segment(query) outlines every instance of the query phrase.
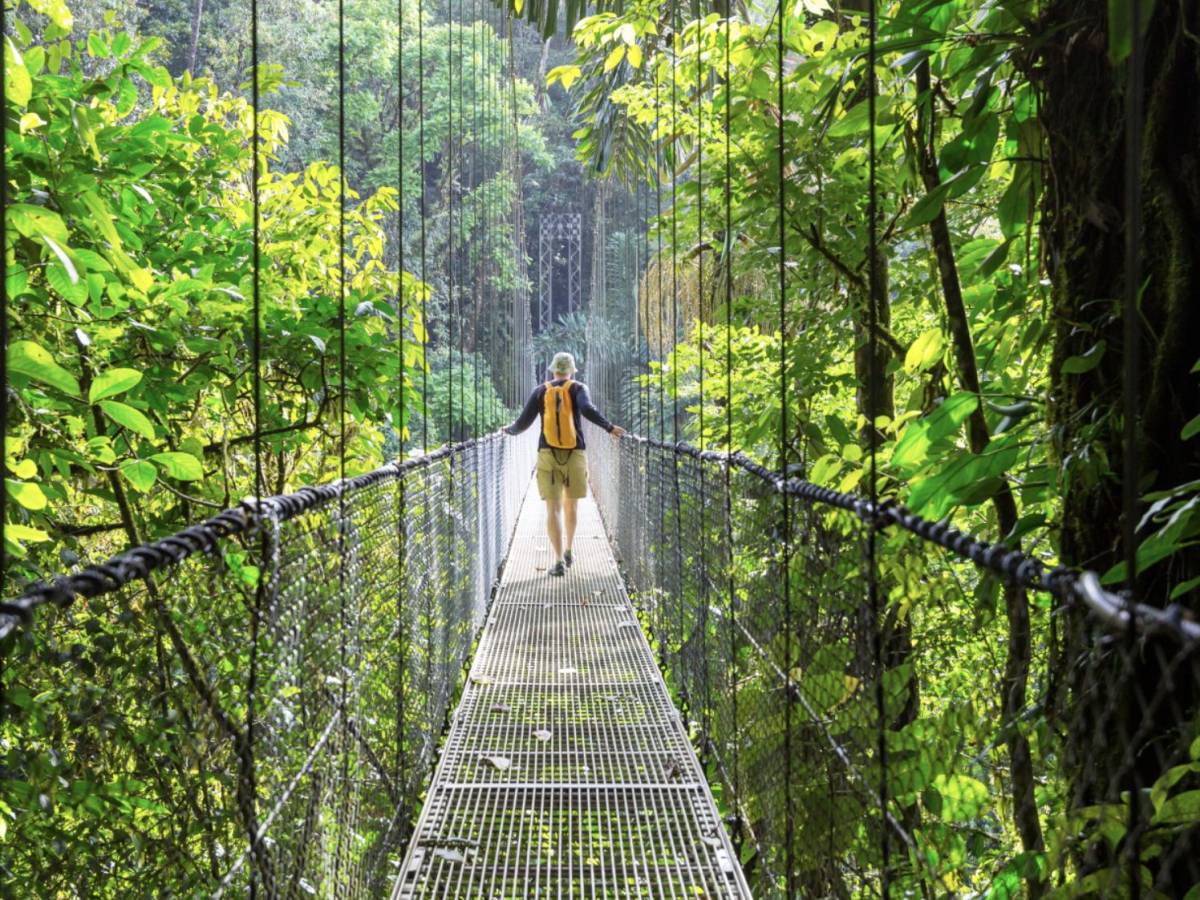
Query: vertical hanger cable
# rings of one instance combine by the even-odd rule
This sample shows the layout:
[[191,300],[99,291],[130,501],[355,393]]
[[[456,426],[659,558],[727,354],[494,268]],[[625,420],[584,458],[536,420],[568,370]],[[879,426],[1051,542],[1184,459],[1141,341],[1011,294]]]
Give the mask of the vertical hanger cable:
[[[878,377],[878,317],[880,300],[877,153],[875,124],[877,116],[877,0],[870,0],[868,14],[867,95],[868,109],[868,233],[867,263],[868,273],[868,332],[867,392],[870,411],[874,412],[873,398]],[[878,530],[872,523],[866,527],[868,599],[872,620],[872,644],[875,673],[875,700],[877,719],[877,753],[880,767],[879,788],[881,859],[881,893],[885,900],[890,896],[891,856],[889,819],[887,727],[884,689],[883,612],[880,594],[877,546]],[[869,447],[868,495],[873,509],[878,505],[877,449],[878,439],[875,421],[868,421],[867,428]]]
[[[9,338],[7,276],[7,215],[0,215],[0,486],[0,536],[0,598],[8,596],[7,511],[8,507],[7,470],[8,399],[9,390],[8,349]],[[7,210],[8,183],[7,176],[7,129],[0,126],[0,199]],[[7,57],[6,48],[0,48],[0,84],[7,84]],[[7,4],[0,5],[0,35],[7,35]]]
[[[251,348],[254,479],[254,496],[260,502],[266,492],[262,458],[262,392],[261,239],[260,148],[260,78],[258,0],[250,0],[251,58],[251,171],[252,247]],[[259,576],[255,586],[255,597],[250,626],[250,648],[247,677],[246,717],[242,769],[246,781],[247,829],[249,840],[249,894],[253,899],[258,893],[258,868],[256,864],[257,820],[257,791],[254,755],[255,718],[258,681],[258,642],[262,605],[265,598],[265,579],[269,570],[267,563],[267,530],[261,522],[258,530]]]
[[[725,0],[724,94],[724,233],[723,237],[725,322],[725,448],[731,456],[734,452],[733,387],[733,344],[732,339],[733,317],[733,282],[732,165],[731,142],[733,92],[731,57],[732,29],[732,0]],[[727,576],[727,616],[729,620],[729,662],[727,683],[730,694],[732,729],[731,754],[732,801],[736,827],[733,837],[736,845],[741,833],[740,737],[739,732],[738,686],[737,591],[732,502],[732,467],[727,460],[724,469],[724,503]]]
[[[785,106],[785,66],[784,31],[786,11],[781,0],[776,9],[776,49],[778,128],[777,132],[778,200],[778,315],[780,350],[779,359],[779,429],[778,433],[780,478],[786,480],[789,475],[788,363],[787,342],[786,229]],[[790,691],[785,707],[784,758],[785,825],[785,878],[788,896],[796,896],[794,853],[794,800],[791,789],[792,771],[792,702]],[[791,518],[790,500],[786,492],[780,492],[781,536],[780,546],[784,629],[784,672],[792,672],[792,617],[790,584]]]
[[[455,24],[453,14],[453,0],[447,0],[446,46],[447,86],[447,105],[448,115],[447,130],[445,196],[447,215],[447,241],[446,264],[447,292],[446,310],[447,314],[447,342],[446,347],[448,382],[448,399],[446,433],[446,442],[453,442],[455,438],[454,426],[456,389],[454,375],[456,291],[455,276],[455,203],[454,192],[456,155],[454,143],[455,131],[454,102],[455,98],[454,47]],[[453,456],[449,463],[453,467]]]
[[[1126,659],[1133,659],[1137,652],[1136,598],[1137,594],[1137,528],[1139,505],[1140,462],[1138,445],[1140,388],[1139,379],[1140,353],[1139,300],[1142,278],[1141,240],[1142,224],[1142,190],[1141,177],[1144,92],[1144,39],[1142,25],[1144,11],[1141,0],[1129,0],[1130,51],[1127,64],[1127,82],[1125,100],[1125,142],[1124,191],[1125,223],[1124,246],[1122,397],[1122,546],[1126,569],[1125,581],[1128,619],[1125,644]],[[1140,872],[1141,790],[1136,762],[1129,771],[1133,781],[1128,812],[1126,851],[1128,855],[1130,894],[1132,900],[1138,900],[1142,891]],[[1144,704],[1137,676],[1128,673],[1132,705],[1136,709]]]
[[[339,474],[338,509],[339,655],[341,671],[346,672],[349,665],[347,638],[349,626],[347,603],[347,509],[345,488],[347,444],[347,425],[346,410],[348,394],[346,356],[347,343],[346,302],[347,275],[346,260],[346,209],[347,195],[345,99],[346,89],[345,17],[344,0],[338,0],[336,9],[337,21],[337,62],[338,66],[337,145],[339,179],[338,196],[338,253],[337,276],[338,304],[337,326],[338,332],[338,385],[340,394],[338,436],[338,464]],[[344,789],[348,788],[350,745],[347,714],[348,680],[342,677],[339,690],[339,704],[341,712],[341,783]],[[346,829],[340,829],[335,861],[334,886],[340,886],[343,858],[348,850]]]
[[422,426],[421,445],[423,455],[429,452],[429,376],[428,355],[429,337],[427,259],[427,229],[426,224],[427,208],[424,88],[425,76],[423,0],[417,0],[417,44],[418,56],[417,69],[418,91],[418,147],[417,170],[419,186],[419,253],[421,290],[420,299],[420,312],[423,335],[421,339],[421,398]]
[[[407,326],[405,315],[404,281],[406,260],[405,243],[406,210],[405,201],[405,92],[404,87],[405,29],[404,0],[397,0],[398,47],[397,52],[397,107],[398,149],[397,248],[398,254],[396,304],[398,414],[394,426],[398,447],[397,451],[398,461],[405,458],[405,433],[408,417],[405,351]],[[396,695],[397,709],[395,758],[396,780],[399,785],[407,785],[406,736],[408,663],[407,554],[407,478],[398,477],[396,494],[397,584],[396,610],[398,621],[397,644],[400,662],[396,669]]]
[[[695,20],[696,84],[694,106],[696,114],[697,225],[696,230],[697,288],[697,318],[695,331],[698,354],[698,447],[706,450],[705,421],[705,337],[704,226],[704,97],[703,46],[705,31],[703,20]],[[700,656],[702,695],[698,700],[701,704],[705,754],[711,740],[709,711],[711,707],[708,672],[708,620],[709,600],[708,553],[702,548],[700,552],[700,619],[699,623],[701,652]],[[706,465],[699,466],[700,499],[699,517],[701,534],[707,534],[707,514]]]

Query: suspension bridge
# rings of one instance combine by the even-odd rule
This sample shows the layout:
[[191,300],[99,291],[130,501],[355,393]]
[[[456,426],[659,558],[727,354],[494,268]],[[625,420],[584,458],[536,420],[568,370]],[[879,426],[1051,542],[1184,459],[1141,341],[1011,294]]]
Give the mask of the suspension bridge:
[[[907,684],[873,663],[860,546],[876,528],[898,529],[915,538],[904,550],[922,568],[932,547],[1089,612],[1101,628],[1127,627],[1131,614],[1175,647],[1167,664],[1180,678],[1191,664],[1197,626],[1168,611],[1131,608],[1083,574],[1053,568],[906,512],[779,475],[743,458],[632,436],[616,442],[597,430],[591,441],[594,504],[584,501],[576,542],[577,562],[566,578],[550,579],[543,506],[529,490],[533,442],[496,435],[443,448],[340,482],[241,505],[172,536],[30,590],[0,611],[4,635],[36,621],[44,653],[71,665],[73,650],[54,641],[68,618],[119,631],[146,666],[173,655],[169,673],[144,702],[169,708],[185,727],[164,736],[191,760],[195,794],[184,799],[186,830],[156,838],[156,852],[188,881],[212,870],[217,894],[431,897],[748,897],[741,860],[752,858],[758,896],[772,896],[789,882],[806,897],[876,892],[884,870],[840,856],[867,834],[902,860],[891,876],[938,883],[920,855],[936,845],[882,803],[877,704],[881,690],[904,694]],[[791,504],[790,565],[808,599],[790,612],[778,604],[780,510]],[[920,748],[897,740],[887,766],[925,786]],[[770,570],[744,579],[730,565],[744,549],[777,558]],[[940,649],[918,633],[908,663],[936,666]],[[126,698],[114,734],[137,732],[139,699]],[[250,550],[260,575],[250,579],[233,546]],[[899,630],[894,623],[873,633],[886,646]],[[992,801],[963,798],[983,810]]]
[[[993,543],[907,509],[876,469],[880,435],[865,425],[862,490],[821,485],[797,444],[788,336],[802,333],[788,279],[799,228],[788,220],[783,77],[777,99],[778,231],[765,246],[747,247],[730,212],[737,178],[729,159],[731,6],[724,4],[725,80],[695,76],[695,97],[724,95],[724,219],[714,224],[697,204],[694,248],[676,234],[689,189],[661,146],[650,151],[653,174],[612,205],[628,218],[620,265],[608,267],[603,197],[592,218],[592,284],[585,284],[582,213],[560,209],[537,224],[538,295],[529,293],[512,8],[459,0],[436,57],[397,7],[397,118],[418,117],[416,140],[396,147],[395,257],[342,175],[280,186],[265,173],[271,153],[256,153],[226,181],[246,186],[247,208],[237,221],[239,276],[215,288],[189,257],[159,266],[168,282],[154,302],[173,309],[187,293],[235,295],[247,304],[221,416],[239,410],[250,431],[195,450],[226,460],[226,504],[170,489],[186,519],[134,518],[124,480],[144,493],[189,455],[176,446],[117,462],[109,437],[159,435],[141,409],[112,400],[130,389],[96,371],[81,328],[78,377],[42,356],[3,364],[4,434],[20,412],[50,430],[73,415],[97,455],[53,463],[73,478],[105,480],[127,548],[105,559],[61,557],[63,573],[6,579],[0,621],[7,729],[0,750],[0,876],[41,896],[516,898],[672,898],[1178,896],[1200,881],[1200,743],[1196,736],[1200,626],[1183,603],[1154,604],[1009,538]],[[521,403],[543,374],[542,337],[564,316],[588,311],[589,382],[600,407],[631,432],[618,440],[587,426],[590,499],[582,502],[573,566],[558,578],[533,480],[534,440],[488,432],[484,419]],[[777,464],[736,451],[732,421],[734,352],[703,339],[723,292],[727,336],[735,310],[732,256],[752,253],[778,310],[778,345],[761,359],[771,394],[751,392]],[[263,212],[282,196],[335,192],[337,210],[322,227],[321,286],[306,285],[301,300],[329,306],[321,328],[302,333],[278,319],[281,228]],[[863,273],[854,270],[867,312],[854,335],[864,385],[879,384],[885,368],[876,114],[877,20],[869,2],[863,106],[869,109]],[[441,153],[445,216],[430,214],[426,106],[444,100],[450,110]],[[608,276],[628,282],[631,351],[596,333]],[[91,266],[153,283],[154,272],[125,262],[129,237],[108,227]],[[686,336],[687,302],[697,323],[698,399],[681,393],[671,355]],[[337,3],[338,168],[348,169],[346,19]],[[5,247],[26,249],[44,197],[30,189],[23,215],[5,218]],[[304,402],[275,404],[289,383],[275,349],[291,340],[305,346],[295,377]],[[320,460],[303,469],[277,441],[290,433],[320,433]],[[678,119],[683,79],[673,58],[653,96]],[[248,147],[265,146],[259,78],[247,90]],[[64,271],[57,290],[77,297],[56,232],[36,250]],[[463,94],[493,80],[500,85],[477,127]],[[19,391],[35,381],[79,404],[31,406]],[[386,381],[387,400],[372,408],[357,368]],[[724,371],[725,398],[705,398],[706,366]],[[251,67],[260,68],[258,3],[250,1]],[[9,321],[29,327],[5,293],[3,342],[9,354]],[[1134,277],[1126,279],[1123,316],[1136,320]],[[38,840],[4,843],[10,818]],[[786,71],[783,7],[779,7],[777,70]],[[433,69],[444,77],[444,97],[425,97]],[[660,17],[678,45],[679,7]],[[504,233],[516,234],[509,258],[493,251]],[[689,263],[697,270],[692,297],[679,272]],[[1100,764],[1080,748],[1115,747]],[[364,338],[385,333],[388,359]],[[1031,642],[1030,608],[1045,640]],[[1137,383],[1121,399],[1136,412]]]

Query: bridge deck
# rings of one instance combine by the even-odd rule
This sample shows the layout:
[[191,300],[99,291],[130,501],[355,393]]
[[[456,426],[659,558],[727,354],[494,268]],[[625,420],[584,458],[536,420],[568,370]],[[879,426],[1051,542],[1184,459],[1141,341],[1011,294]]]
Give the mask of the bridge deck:
[[525,502],[507,564],[394,894],[394,900],[422,897],[485,898],[741,898],[749,895],[709,789],[626,593],[594,503],[581,502],[575,565],[561,580],[545,574],[552,557],[544,531],[544,507],[533,490]]

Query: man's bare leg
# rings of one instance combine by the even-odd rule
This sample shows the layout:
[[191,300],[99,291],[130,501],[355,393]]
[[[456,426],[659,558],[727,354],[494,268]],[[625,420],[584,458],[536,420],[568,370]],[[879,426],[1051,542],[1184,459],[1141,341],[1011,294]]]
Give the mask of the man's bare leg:
[[573,548],[573,542],[576,530],[577,520],[577,499],[569,496],[564,491],[562,502],[564,514],[565,532],[565,551],[571,552]]
[[562,560],[563,555],[561,527],[559,517],[559,512],[561,504],[559,499],[546,500],[546,524],[548,536],[554,552],[556,562]]

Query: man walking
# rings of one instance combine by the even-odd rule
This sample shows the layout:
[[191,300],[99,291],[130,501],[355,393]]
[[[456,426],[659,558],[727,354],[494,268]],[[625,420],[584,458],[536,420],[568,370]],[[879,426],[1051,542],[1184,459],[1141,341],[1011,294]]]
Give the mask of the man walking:
[[558,352],[550,365],[552,380],[535,388],[516,422],[504,429],[510,436],[524,432],[540,415],[542,424],[536,474],[539,493],[546,504],[548,535],[555,554],[555,562],[548,574],[561,577],[573,562],[573,543],[577,519],[576,502],[587,495],[587,476],[586,448],[581,426],[581,415],[619,439],[625,433],[624,429],[609,422],[592,403],[586,385],[572,380],[577,370],[571,353]]

